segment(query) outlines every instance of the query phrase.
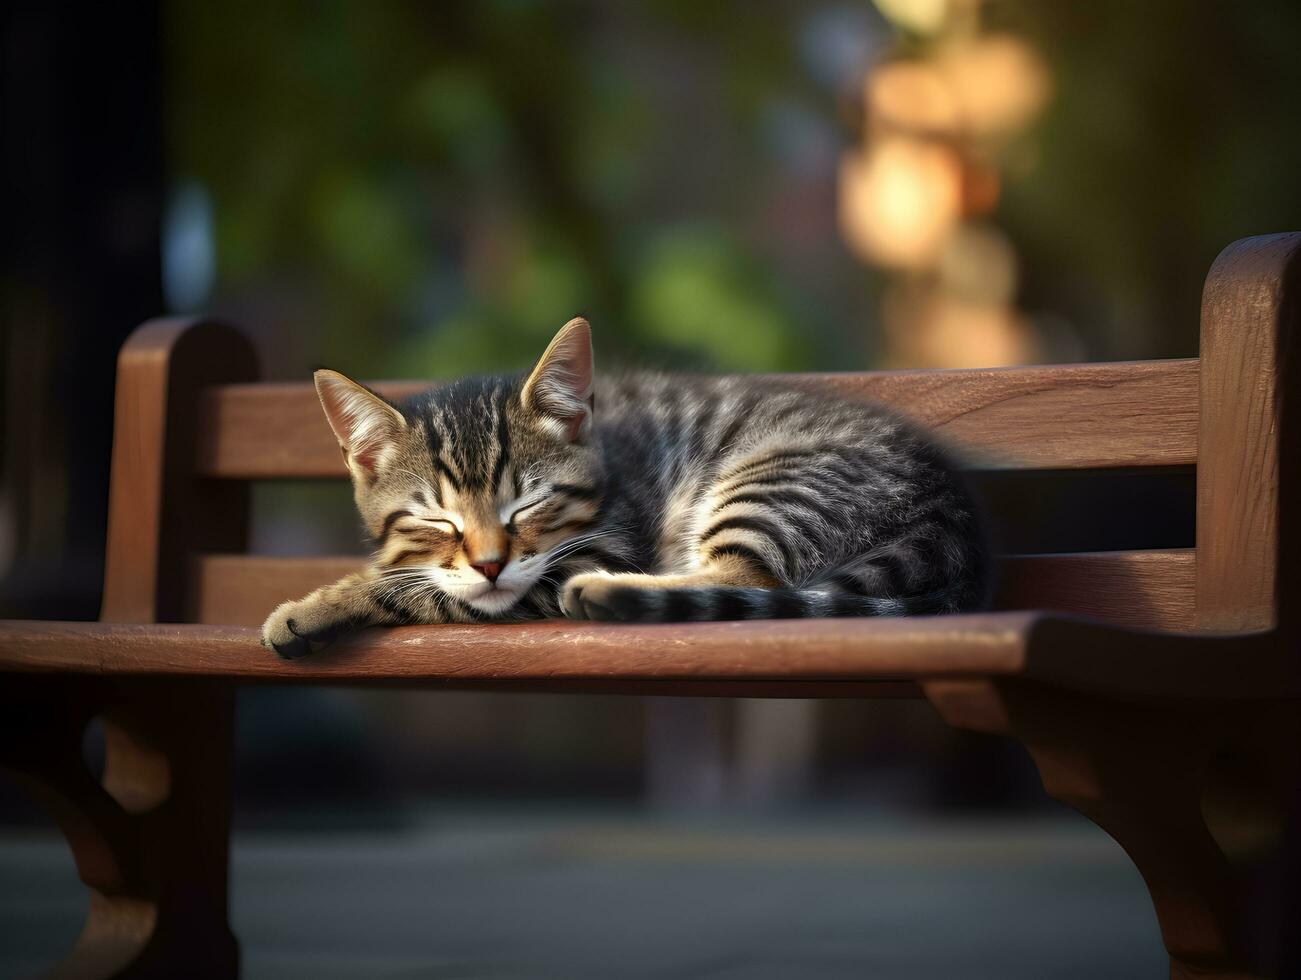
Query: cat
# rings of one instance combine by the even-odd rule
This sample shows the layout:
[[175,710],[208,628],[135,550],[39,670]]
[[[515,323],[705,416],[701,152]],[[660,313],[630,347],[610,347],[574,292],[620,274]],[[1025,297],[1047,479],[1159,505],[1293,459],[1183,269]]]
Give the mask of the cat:
[[263,644],[287,659],[314,652],[346,631],[382,624],[476,623],[567,616],[575,619],[644,622],[943,613],[979,609],[987,592],[986,547],[974,503],[935,442],[886,409],[761,378],[635,373],[599,381],[594,375],[591,330],[585,318],[574,318],[561,329],[527,375],[463,378],[396,405],[335,371],[316,371],[316,389],[351,476],[356,504],[376,550],[366,569],[275,609],[262,628]]

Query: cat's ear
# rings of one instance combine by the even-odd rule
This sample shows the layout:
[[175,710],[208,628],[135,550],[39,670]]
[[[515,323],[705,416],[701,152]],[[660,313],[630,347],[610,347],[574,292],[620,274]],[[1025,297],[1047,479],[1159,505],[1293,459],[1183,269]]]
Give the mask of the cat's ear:
[[406,421],[400,412],[382,398],[338,372],[322,369],[314,373],[315,386],[327,419],[343,451],[350,470],[357,476],[373,480],[385,456],[406,427]]
[[585,318],[576,317],[565,324],[552,340],[525,382],[522,391],[522,402],[525,408],[541,416],[543,427],[553,435],[571,442],[583,442],[591,427],[593,412],[593,357],[590,326]]

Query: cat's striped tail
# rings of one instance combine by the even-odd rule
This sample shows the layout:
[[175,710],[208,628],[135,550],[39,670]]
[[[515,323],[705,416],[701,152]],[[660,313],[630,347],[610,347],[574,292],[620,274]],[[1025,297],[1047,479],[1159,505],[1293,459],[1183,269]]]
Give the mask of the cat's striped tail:
[[923,594],[891,597],[864,595],[833,581],[805,588],[720,586],[684,586],[665,588],[638,586],[613,587],[600,590],[599,598],[585,596],[580,600],[589,619],[637,622],[713,621],[829,617],[926,615],[955,612],[967,605],[960,588],[942,589]]

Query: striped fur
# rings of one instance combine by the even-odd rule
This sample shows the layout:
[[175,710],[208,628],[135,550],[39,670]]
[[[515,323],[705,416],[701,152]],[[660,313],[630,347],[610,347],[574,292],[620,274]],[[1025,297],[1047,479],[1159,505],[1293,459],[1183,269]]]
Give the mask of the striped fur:
[[263,629],[266,644],[289,657],[317,648],[341,632],[369,624],[500,621],[554,616],[640,622],[944,613],[976,609],[984,602],[987,576],[983,540],[971,500],[935,445],[918,430],[878,407],[755,378],[717,378],[647,373],[593,378],[588,327],[582,320],[569,323],[528,376],[472,378],[446,385],[396,407],[403,421],[381,446],[375,434],[390,432],[394,407],[331,371],[330,393],[344,410],[333,413],[325,394],[321,398],[352,471],[357,505],[377,548],[368,570],[275,611]]

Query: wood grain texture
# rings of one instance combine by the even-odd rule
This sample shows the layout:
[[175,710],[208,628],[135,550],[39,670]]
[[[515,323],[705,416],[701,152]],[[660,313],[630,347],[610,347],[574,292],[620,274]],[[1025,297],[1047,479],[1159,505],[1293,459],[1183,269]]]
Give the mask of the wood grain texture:
[[[1192,629],[1195,561],[1192,549],[1016,556],[1002,558],[993,608],[1001,610],[1045,610],[1091,616],[1108,623],[1136,628],[1180,630]],[[364,559],[355,556],[288,558],[239,555],[198,555],[192,563],[188,621],[204,624],[259,626],[274,607],[285,600],[298,598],[361,567]]]
[[1102,552],[1043,555],[1005,556],[1001,560],[993,606],[997,609],[1040,610],[1088,616],[1105,623],[1136,629],[1183,631],[1194,629],[1196,551],[1192,549]]
[[1295,550],[1301,541],[1297,511],[1301,441],[1301,373],[1296,346],[1301,339],[1301,233],[1246,239],[1224,249],[1208,274],[1203,295],[1201,331],[1201,423],[1199,443],[1197,538],[1197,623],[1204,628],[1223,630],[1265,629],[1277,623],[1293,632],[1293,602],[1281,601],[1301,584]]
[[968,453],[973,463],[984,468],[1076,469],[1188,465],[1196,462],[1198,360],[1181,359],[965,370],[906,371],[816,375],[810,378],[844,393],[889,405],[939,432],[947,441]]
[[191,319],[154,320],[135,330],[119,354],[116,393],[105,576],[102,618],[120,622],[175,621],[183,616],[186,559],[195,550],[237,550],[245,546],[247,487],[197,480],[188,459],[197,431],[195,391],[218,380],[242,380],[256,377],[256,361],[247,340],[227,325]]
[[[1187,465],[1196,461],[1198,363],[1194,359],[975,370],[915,371],[783,376],[789,382],[828,387],[849,396],[879,401],[935,429],[980,467],[1064,469]],[[345,477],[339,449],[325,421],[310,383],[213,386],[199,393],[200,427],[193,463],[200,475],[233,479]],[[390,398],[406,397],[429,386],[419,382],[376,383],[373,387]]]
[[167,409],[167,374],[171,350],[182,332],[174,326],[155,322],[146,324],[133,333],[119,354],[111,469],[114,476],[110,488],[103,612],[106,618],[126,622],[149,622],[155,620],[158,546],[161,538],[161,501],[164,483],[163,447],[166,435]]
[[286,664],[261,647],[252,627],[0,621],[0,671],[120,676],[200,677],[245,682],[364,684],[396,683],[479,689],[574,690],[718,695],[832,696],[837,686],[961,677],[1024,677],[1073,690],[1134,698],[1284,698],[1301,696],[1301,675],[1296,658],[1270,634],[1225,637],[1137,632],[1041,613],[1009,612],[891,619],[837,619],[641,625],[602,624],[555,621],[522,625],[428,626],[367,630],[351,635],[319,654]]
[[519,625],[427,626],[366,630],[343,639],[322,654],[287,663],[260,647],[255,629],[188,625],[136,625],[0,622],[0,670],[77,671],[94,674],[222,676],[250,680],[330,680],[347,682],[392,679],[490,686],[508,682],[735,679],[740,680],[911,680],[915,675],[976,672],[1015,673],[1023,661],[1023,640],[1030,617],[1018,613],[959,617],[880,620],[826,620],[644,625],[597,624],[561,620]]
[[187,621],[209,625],[260,626],[273,609],[282,602],[301,597],[363,567],[366,559],[356,556],[285,557],[255,556],[240,554],[204,554],[194,556],[191,563],[190,600]]

